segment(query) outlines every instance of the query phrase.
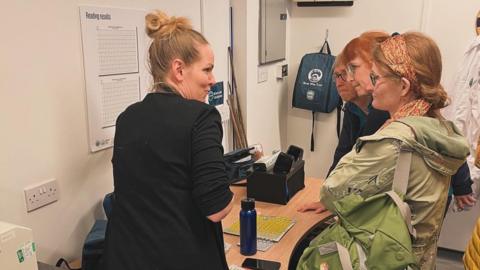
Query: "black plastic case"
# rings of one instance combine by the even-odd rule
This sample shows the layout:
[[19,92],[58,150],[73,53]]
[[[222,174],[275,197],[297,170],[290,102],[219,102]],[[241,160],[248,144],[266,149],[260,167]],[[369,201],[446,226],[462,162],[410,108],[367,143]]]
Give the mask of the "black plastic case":
[[299,160],[294,162],[289,173],[285,174],[276,174],[272,172],[265,172],[255,171],[247,178],[247,196],[256,200],[266,202],[286,205],[288,202],[297,192],[305,187],[304,183],[305,175],[304,169],[305,161],[303,160]]

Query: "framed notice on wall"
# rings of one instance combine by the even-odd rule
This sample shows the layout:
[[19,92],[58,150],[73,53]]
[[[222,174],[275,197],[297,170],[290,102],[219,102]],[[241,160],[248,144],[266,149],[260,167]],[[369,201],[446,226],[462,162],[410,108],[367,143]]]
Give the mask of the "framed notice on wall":
[[93,152],[113,146],[116,119],[121,112],[131,104],[140,101],[146,94],[148,76],[145,69],[146,65],[145,59],[146,49],[146,35],[144,31],[144,18],[146,11],[140,10],[122,9],[86,6],[80,6],[80,12],[85,78],[87,102],[90,150]]

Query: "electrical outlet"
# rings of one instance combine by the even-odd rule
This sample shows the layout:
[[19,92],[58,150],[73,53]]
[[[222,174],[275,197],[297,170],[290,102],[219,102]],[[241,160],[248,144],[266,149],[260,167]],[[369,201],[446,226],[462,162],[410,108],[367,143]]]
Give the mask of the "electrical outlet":
[[259,83],[264,82],[268,80],[268,69],[265,67],[260,67],[258,68],[257,81]]
[[277,79],[282,79],[288,75],[288,65],[286,64],[282,65],[278,65],[276,68],[276,75]]
[[24,190],[25,197],[27,209],[27,212],[30,212],[41,207],[57,201],[59,197],[59,192],[57,186],[57,182],[55,178],[50,180],[46,181],[36,185],[27,187]]

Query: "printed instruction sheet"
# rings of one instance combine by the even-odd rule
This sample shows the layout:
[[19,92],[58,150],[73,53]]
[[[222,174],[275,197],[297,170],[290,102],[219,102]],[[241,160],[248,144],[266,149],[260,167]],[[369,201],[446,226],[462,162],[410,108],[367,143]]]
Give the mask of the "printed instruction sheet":
[[118,116],[128,106],[143,99],[146,93],[148,75],[145,70],[146,36],[144,32],[144,17],[147,11],[141,10],[80,6],[80,17],[82,32],[82,39],[88,115],[90,150],[93,152],[113,146],[113,139],[115,131],[115,123]]

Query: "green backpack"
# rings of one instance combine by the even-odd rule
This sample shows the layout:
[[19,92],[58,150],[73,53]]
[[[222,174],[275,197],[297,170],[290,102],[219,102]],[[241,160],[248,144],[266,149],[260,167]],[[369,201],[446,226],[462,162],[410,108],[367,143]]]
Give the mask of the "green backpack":
[[411,223],[411,214],[409,206],[403,201],[407,188],[412,154],[411,150],[402,149],[398,157],[391,191],[374,195],[365,199],[355,193],[348,195],[339,200],[334,202],[338,222],[328,227],[317,236],[304,251],[297,266],[297,270],[334,270],[338,269],[349,270],[368,270],[411,269],[419,269],[416,258],[412,251],[411,236],[415,238],[415,231]]

